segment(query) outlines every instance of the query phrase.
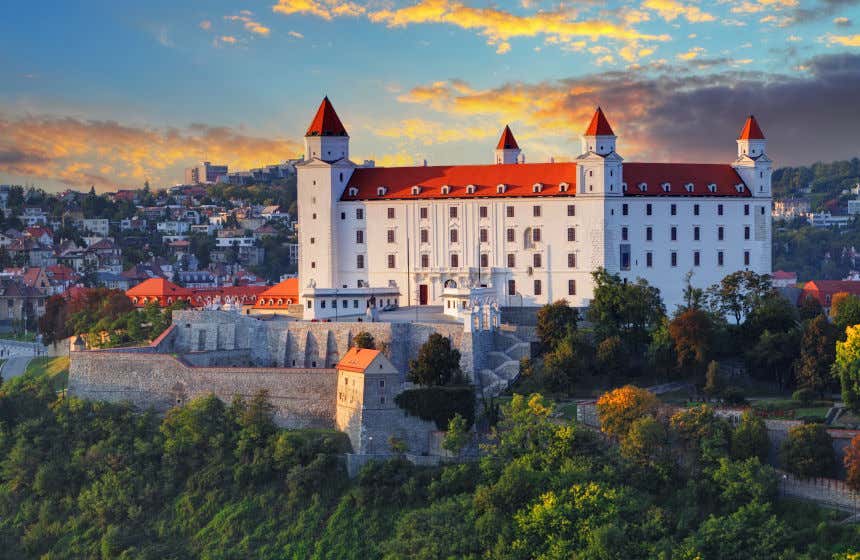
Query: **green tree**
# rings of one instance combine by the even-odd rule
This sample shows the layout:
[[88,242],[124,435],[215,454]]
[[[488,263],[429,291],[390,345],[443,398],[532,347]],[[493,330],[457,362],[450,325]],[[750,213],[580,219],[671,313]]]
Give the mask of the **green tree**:
[[672,556],[685,560],[705,559],[742,560],[753,558],[764,560],[776,560],[780,558],[787,532],[785,527],[772,513],[768,504],[755,502],[745,505],[733,513],[720,517],[712,516],[705,520],[693,536],[689,537],[677,555]]
[[566,336],[569,330],[576,330],[578,319],[578,313],[576,309],[569,306],[566,300],[562,299],[553,303],[542,306],[537,314],[536,332],[544,352],[554,349],[559,342]]
[[760,275],[751,271],[737,271],[726,276],[718,283],[708,288],[708,296],[711,306],[724,316],[732,316],[735,320],[735,324],[740,324],[742,319],[747,316],[756,304],[757,300],[765,296],[771,289],[771,278],[767,275]]
[[[833,296],[836,301],[831,308],[831,315],[840,340],[844,340],[846,327],[850,326],[860,324],[860,297],[851,294],[837,294]],[[844,297],[837,298],[841,295]]]
[[670,419],[670,429],[687,451],[694,467],[699,466],[707,466],[715,464],[720,458],[728,456],[731,433],[727,422],[717,417],[711,407],[706,405],[682,410],[674,414]]
[[743,460],[755,457],[762,462],[766,461],[769,455],[770,443],[766,426],[762,418],[748,410],[743,412],[740,421],[731,434],[731,455],[733,459]]
[[620,453],[627,459],[639,465],[657,468],[662,471],[664,476],[668,476],[671,469],[673,459],[670,454],[667,430],[664,425],[652,416],[644,416],[634,420],[627,432],[620,442]]
[[819,301],[815,297],[807,296],[808,297],[803,297],[798,308],[798,316],[801,321],[807,321],[815,318],[820,315],[824,314],[823,309]]
[[544,356],[542,376],[541,380],[546,388],[554,392],[570,392],[576,382],[591,371],[594,365],[594,350],[585,334],[570,329],[565,337],[555,345],[554,349]]
[[592,323],[599,341],[616,335],[634,346],[647,344],[650,338],[649,333],[658,326],[665,315],[665,308],[660,297],[659,289],[649,285],[643,280],[632,282],[622,281],[619,275],[608,273],[604,268],[599,268],[592,273],[594,281],[594,296],[588,310],[588,320]]
[[451,347],[451,341],[447,338],[438,333],[434,333],[429,336],[428,341],[421,346],[415,359],[410,361],[409,370],[409,380],[424,386],[445,385],[462,382],[462,373],[460,367],[460,351]]
[[619,379],[625,372],[629,364],[629,358],[625,346],[619,337],[613,336],[603,340],[597,345],[596,352],[597,365],[601,373],[610,381]]
[[780,453],[780,460],[785,469],[801,478],[824,477],[832,476],[835,472],[835,459],[832,439],[827,432],[826,427],[820,424],[807,424],[791,427],[788,436],[781,446]]
[[832,382],[831,372],[835,357],[836,330],[824,315],[819,315],[805,323],[800,343],[800,354],[794,366],[797,378],[798,387],[807,388],[820,393]]
[[786,387],[792,378],[792,367],[798,355],[799,349],[798,339],[800,334],[796,330],[785,332],[776,332],[764,331],[758,341],[746,354],[746,359],[749,370],[757,378],[776,383],[781,388]]
[[353,339],[352,342],[353,347],[361,349],[376,349],[375,339],[368,331],[362,331],[357,333]]
[[777,495],[777,477],[773,468],[762,463],[756,456],[741,460],[731,460],[727,458],[721,458],[711,475],[711,479],[718,490],[721,509],[729,512],[734,511],[746,504],[753,502],[764,503],[770,502]]
[[847,327],[845,340],[836,342],[836,357],[833,368],[834,372],[839,378],[843,400],[846,406],[856,412],[860,412],[860,325]]
[[453,416],[449,422],[448,427],[442,442],[442,448],[456,456],[459,456],[463,449],[468,443],[470,435],[466,419],[458,413]]

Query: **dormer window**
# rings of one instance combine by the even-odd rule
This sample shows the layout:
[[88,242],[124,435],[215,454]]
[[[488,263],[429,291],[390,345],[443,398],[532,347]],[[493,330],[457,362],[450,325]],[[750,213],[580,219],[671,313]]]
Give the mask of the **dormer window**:
[[421,191],[421,187],[416,185],[417,186],[413,186],[411,190],[412,195],[419,195]]
[[349,187],[348,192],[349,196],[354,197],[358,195],[358,188],[354,187]]
[[716,184],[712,184],[714,183],[708,185],[708,189],[710,193],[716,193],[717,188]]
[[647,190],[647,183],[645,183],[643,182],[638,185],[640,192],[646,192]]
[[663,183],[661,186],[664,193],[669,193],[671,190],[671,184],[667,182],[668,183]]
[[448,185],[443,185],[441,188],[441,192],[443,195],[447,195],[450,194],[450,186]]
[[740,184],[736,185],[736,191],[739,193],[743,193],[744,191],[744,186],[743,184]]
[[563,182],[559,184],[559,191],[562,192],[568,192],[569,186],[569,184],[565,182]]
[[383,186],[379,186],[377,189],[377,196],[385,196],[387,192],[387,187]]
[[533,189],[533,193],[540,193],[542,190],[542,184],[540,183],[535,183],[532,188]]
[[496,188],[497,190],[497,194],[503,194],[506,192],[507,186],[504,184],[498,184]]
[[686,192],[691,193],[694,191],[694,185],[691,183],[689,183],[685,185],[685,188]]
[[476,190],[476,189],[475,185],[471,185],[471,184],[466,186],[466,193],[469,194],[475,194]]

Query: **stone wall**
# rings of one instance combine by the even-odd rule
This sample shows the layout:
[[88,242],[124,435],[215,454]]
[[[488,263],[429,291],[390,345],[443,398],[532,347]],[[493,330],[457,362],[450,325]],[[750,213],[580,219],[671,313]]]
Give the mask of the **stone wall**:
[[153,408],[159,413],[199,396],[213,394],[229,403],[235,395],[250,398],[262,388],[268,391],[270,400],[275,408],[275,419],[279,425],[292,428],[332,428],[335,410],[336,372],[331,369],[299,369],[244,367],[191,367],[171,355],[142,352],[91,351],[71,353],[68,394],[82,398],[115,402],[127,401],[143,409]]

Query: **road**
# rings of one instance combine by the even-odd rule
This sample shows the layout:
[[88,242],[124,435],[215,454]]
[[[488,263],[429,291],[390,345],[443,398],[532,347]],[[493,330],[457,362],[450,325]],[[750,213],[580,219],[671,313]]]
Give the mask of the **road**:
[[4,381],[24,374],[29,363],[32,358],[30,357],[15,357],[6,360],[0,369],[0,375]]

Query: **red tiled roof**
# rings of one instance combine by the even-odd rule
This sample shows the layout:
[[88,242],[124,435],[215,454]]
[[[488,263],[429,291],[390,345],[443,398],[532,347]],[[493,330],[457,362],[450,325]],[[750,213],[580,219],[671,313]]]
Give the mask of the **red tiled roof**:
[[750,115],[746,121],[738,139],[741,140],[762,140],[766,139],[754,116]]
[[[259,296],[254,308],[286,309],[289,305],[299,303],[299,285],[298,278],[289,278],[265,290]],[[274,301],[269,303],[270,298]],[[277,300],[281,300],[280,305]],[[287,303],[288,299],[290,303]]]
[[613,136],[614,134],[610,125],[601,108],[598,107],[584,135],[587,136]]
[[803,298],[810,297],[817,299],[822,306],[826,307],[830,305],[832,296],[842,292],[854,295],[860,296],[860,281],[828,280],[815,280],[806,282],[798,301],[802,301]]
[[326,95],[321,103],[315,116],[306,133],[306,136],[348,136],[347,132],[340,120],[327,96]]
[[370,349],[361,349],[353,346],[340,361],[337,365],[335,369],[363,373],[368,368],[376,357],[380,354],[380,350]]
[[188,289],[180,287],[162,278],[150,278],[133,287],[126,291],[126,295],[130,297],[138,297],[143,296],[150,297],[154,296],[161,297],[176,296],[187,297],[192,295],[192,291]]
[[[526,164],[464,165],[458,166],[427,166],[388,168],[360,168],[355,170],[342,196],[343,200],[463,198],[468,197],[521,197],[574,196],[577,172],[575,163],[532,163]],[[383,196],[378,196],[377,189],[383,185],[387,190]],[[562,182],[569,185],[567,192],[561,191],[559,186]],[[540,192],[533,192],[533,186],[538,183],[542,185]],[[350,196],[349,192],[352,187],[359,189],[356,195]],[[448,194],[442,194],[442,186],[451,187]],[[467,185],[475,186],[474,193],[467,193]],[[412,194],[412,186],[420,186],[418,194]],[[505,185],[504,192],[499,193],[497,187],[501,184]]]
[[779,270],[773,272],[771,276],[774,279],[782,280],[797,279],[797,272],[790,272]]
[[[623,177],[627,185],[626,196],[689,196],[750,197],[751,193],[733,167],[727,164],[692,164],[670,163],[624,163],[623,168]],[[663,186],[666,182],[670,185],[669,192],[665,192]],[[689,183],[693,185],[692,192],[688,192],[686,187]],[[709,185],[716,185],[715,192],[710,192]],[[741,192],[736,189],[739,184],[744,186]],[[639,187],[644,184],[644,191]]]
[[496,148],[497,150],[510,149],[520,149],[509,126],[507,124],[501,136]]
[[266,290],[266,286],[244,285],[246,286],[227,286],[208,288],[191,288],[192,298],[194,304],[202,304],[206,302],[207,298],[211,301],[218,301],[225,302],[229,299],[235,302],[244,303],[252,303],[256,302],[261,293]]
[[[355,170],[342,196],[342,200],[395,200],[498,197],[533,197],[574,196],[576,192],[577,163],[535,163],[529,164],[466,165],[460,166],[427,166],[392,168],[360,168]],[[623,170],[627,196],[687,196],[750,197],[750,191],[745,187],[739,192],[736,186],[745,184],[733,167],[725,164],[625,163]],[[376,190],[384,186],[387,190],[381,197]],[[475,187],[473,194],[466,191],[468,184]],[[671,185],[668,193],[663,190],[664,183]],[[350,195],[350,188],[358,188],[357,194]],[[569,185],[566,192],[559,187],[563,183]],[[504,191],[499,193],[497,187],[501,184],[505,185]],[[450,187],[447,194],[442,192],[443,185]],[[539,192],[533,191],[536,184],[542,185]],[[688,183],[693,185],[692,193],[686,190]],[[419,187],[418,194],[413,194],[413,186]],[[712,193],[708,185],[716,185]],[[639,188],[644,182],[644,190]]]

